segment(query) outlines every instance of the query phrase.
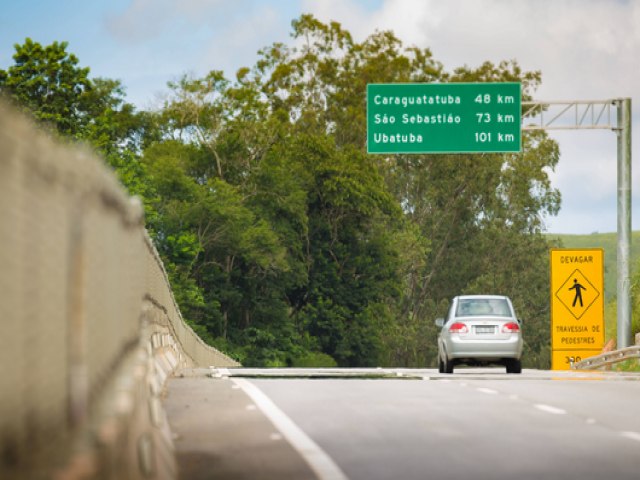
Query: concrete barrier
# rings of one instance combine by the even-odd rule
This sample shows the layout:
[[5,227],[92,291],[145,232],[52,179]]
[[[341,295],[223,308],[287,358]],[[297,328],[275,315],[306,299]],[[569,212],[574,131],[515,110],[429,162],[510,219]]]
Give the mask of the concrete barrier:
[[176,368],[190,366],[237,366],[236,362],[202,342],[183,320],[172,294],[162,262],[144,228],[141,204],[128,196],[108,168],[87,149],[54,141],[8,107],[0,104],[0,336],[0,478],[128,478],[175,478],[176,470],[171,439],[159,399],[166,379]]

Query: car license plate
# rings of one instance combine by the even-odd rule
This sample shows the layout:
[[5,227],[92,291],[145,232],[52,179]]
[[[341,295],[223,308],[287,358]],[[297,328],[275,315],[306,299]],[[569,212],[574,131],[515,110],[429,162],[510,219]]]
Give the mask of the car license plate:
[[478,334],[493,334],[495,330],[493,326],[476,326],[475,329],[475,333]]

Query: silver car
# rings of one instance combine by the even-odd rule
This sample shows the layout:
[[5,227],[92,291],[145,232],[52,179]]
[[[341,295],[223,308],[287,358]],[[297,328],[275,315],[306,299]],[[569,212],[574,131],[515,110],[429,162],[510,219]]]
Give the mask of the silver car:
[[436,323],[441,329],[438,339],[439,372],[444,373],[452,373],[455,366],[461,364],[473,366],[480,366],[496,364],[504,365],[508,373],[522,373],[521,360],[523,345],[521,322],[517,318],[510,299],[506,296],[490,295],[466,295],[454,297],[446,318],[437,318]]

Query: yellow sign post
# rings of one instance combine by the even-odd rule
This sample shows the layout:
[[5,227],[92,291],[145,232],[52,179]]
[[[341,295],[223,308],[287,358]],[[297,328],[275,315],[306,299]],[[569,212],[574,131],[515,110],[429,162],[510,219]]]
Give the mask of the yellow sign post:
[[604,343],[604,249],[550,249],[551,279],[551,326],[552,370],[567,370],[571,368],[571,364],[591,356],[601,353]]

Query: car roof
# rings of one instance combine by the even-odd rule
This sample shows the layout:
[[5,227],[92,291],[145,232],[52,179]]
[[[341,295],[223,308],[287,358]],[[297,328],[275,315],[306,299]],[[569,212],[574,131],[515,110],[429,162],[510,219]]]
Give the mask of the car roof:
[[461,299],[507,299],[508,297],[503,295],[487,294],[476,294],[472,295],[461,295],[454,298]]

